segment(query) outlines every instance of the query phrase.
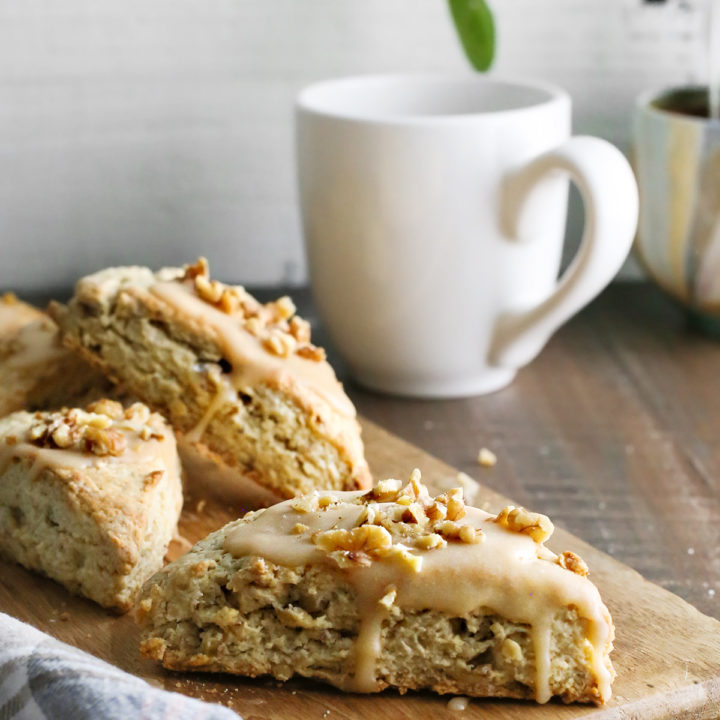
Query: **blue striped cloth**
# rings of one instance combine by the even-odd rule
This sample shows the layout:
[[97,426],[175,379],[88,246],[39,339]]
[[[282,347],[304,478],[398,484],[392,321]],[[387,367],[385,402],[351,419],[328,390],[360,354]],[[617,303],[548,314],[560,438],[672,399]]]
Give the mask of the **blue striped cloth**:
[[170,720],[238,720],[239,716],[229,709],[152,687],[148,683],[86,653],[56,640],[28,625],[0,613],[0,720],[53,720],[71,718],[75,720],[117,720],[166,718]]

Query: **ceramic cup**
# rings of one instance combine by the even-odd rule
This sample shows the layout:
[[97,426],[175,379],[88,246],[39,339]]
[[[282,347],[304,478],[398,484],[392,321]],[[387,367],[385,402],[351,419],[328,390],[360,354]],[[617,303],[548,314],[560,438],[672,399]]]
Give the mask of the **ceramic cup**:
[[[605,140],[570,136],[571,102],[565,91],[542,84],[473,77],[371,76],[325,81],[302,90],[297,102],[296,137],[301,209],[314,298],[331,338],[357,380],[368,387],[389,393],[425,397],[449,397],[488,393],[509,384],[518,369],[536,356],[556,329],[610,283],[629,252],[637,220],[637,192],[633,174],[623,155]],[[587,209],[584,236],[574,261],[558,281],[567,209],[568,175],[576,181]]]
[[634,128],[634,158],[640,190],[640,218],[636,250],[641,262],[659,285],[687,306],[700,323],[705,319],[716,318],[715,325],[720,328],[720,120],[708,120],[707,87],[685,87],[647,93],[639,98],[636,105]]

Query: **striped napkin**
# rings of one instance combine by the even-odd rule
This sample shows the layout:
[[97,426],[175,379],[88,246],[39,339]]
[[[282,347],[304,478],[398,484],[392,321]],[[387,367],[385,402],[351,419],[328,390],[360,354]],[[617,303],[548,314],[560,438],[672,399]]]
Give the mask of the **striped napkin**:
[[152,687],[148,683],[69,645],[60,642],[26,624],[0,613],[0,720],[52,720],[70,718],[74,720],[117,720],[166,718],[170,720],[238,720],[239,716],[231,710]]

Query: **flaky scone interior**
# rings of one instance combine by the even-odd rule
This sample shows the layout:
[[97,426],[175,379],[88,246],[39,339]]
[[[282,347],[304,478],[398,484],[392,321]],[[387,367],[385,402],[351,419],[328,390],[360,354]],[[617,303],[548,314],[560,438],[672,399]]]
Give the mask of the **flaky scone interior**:
[[376,692],[390,686],[399,690],[428,689],[443,693],[535,699],[542,704],[552,698],[601,704],[609,698],[614,671],[609,656],[615,629],[596,587],[587,579],[587,565],[571,551],[556,555],[543,546],[554,528],[547,517],[509,505],[496,515],[466,505],[460,488],[432,498],[415,470],[407,484],[387,479],[368,492],[317,492],[252,513],[214,533],[154,576],[144,587],[136,613],[142,632],[141,652],[171,669],[228,672],[251,676],[268,674],[282,680],[298,675],[325,681],[349,692]]
[[142,267],[110,268],[81,279],[68,306],[52,305],[49,311],[61,327],[65,343],[153,409],[163,414],[196,454],[238,471],[238,481],[252,482],[269,493],[272,500],[300,495],[317,488],[350,489],[369,487],[370,480],[355,410],[327,361],[323,350],[311,342],[309,324],[297,315],[289,297],[262,305],[240,286],[229,286],[210,279],[207,262],[203,258],[193,265],[154,272]]

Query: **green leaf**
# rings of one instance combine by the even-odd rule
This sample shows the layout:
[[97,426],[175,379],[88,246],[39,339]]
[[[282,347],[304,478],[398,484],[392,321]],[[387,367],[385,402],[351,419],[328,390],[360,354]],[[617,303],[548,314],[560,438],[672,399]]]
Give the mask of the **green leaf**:
[[495,25],[492,13],[485,0],[449,0],[450,9],[461,43],[468,58],[473,67],[479,71],[487,71],[493,62],[495,51]]

